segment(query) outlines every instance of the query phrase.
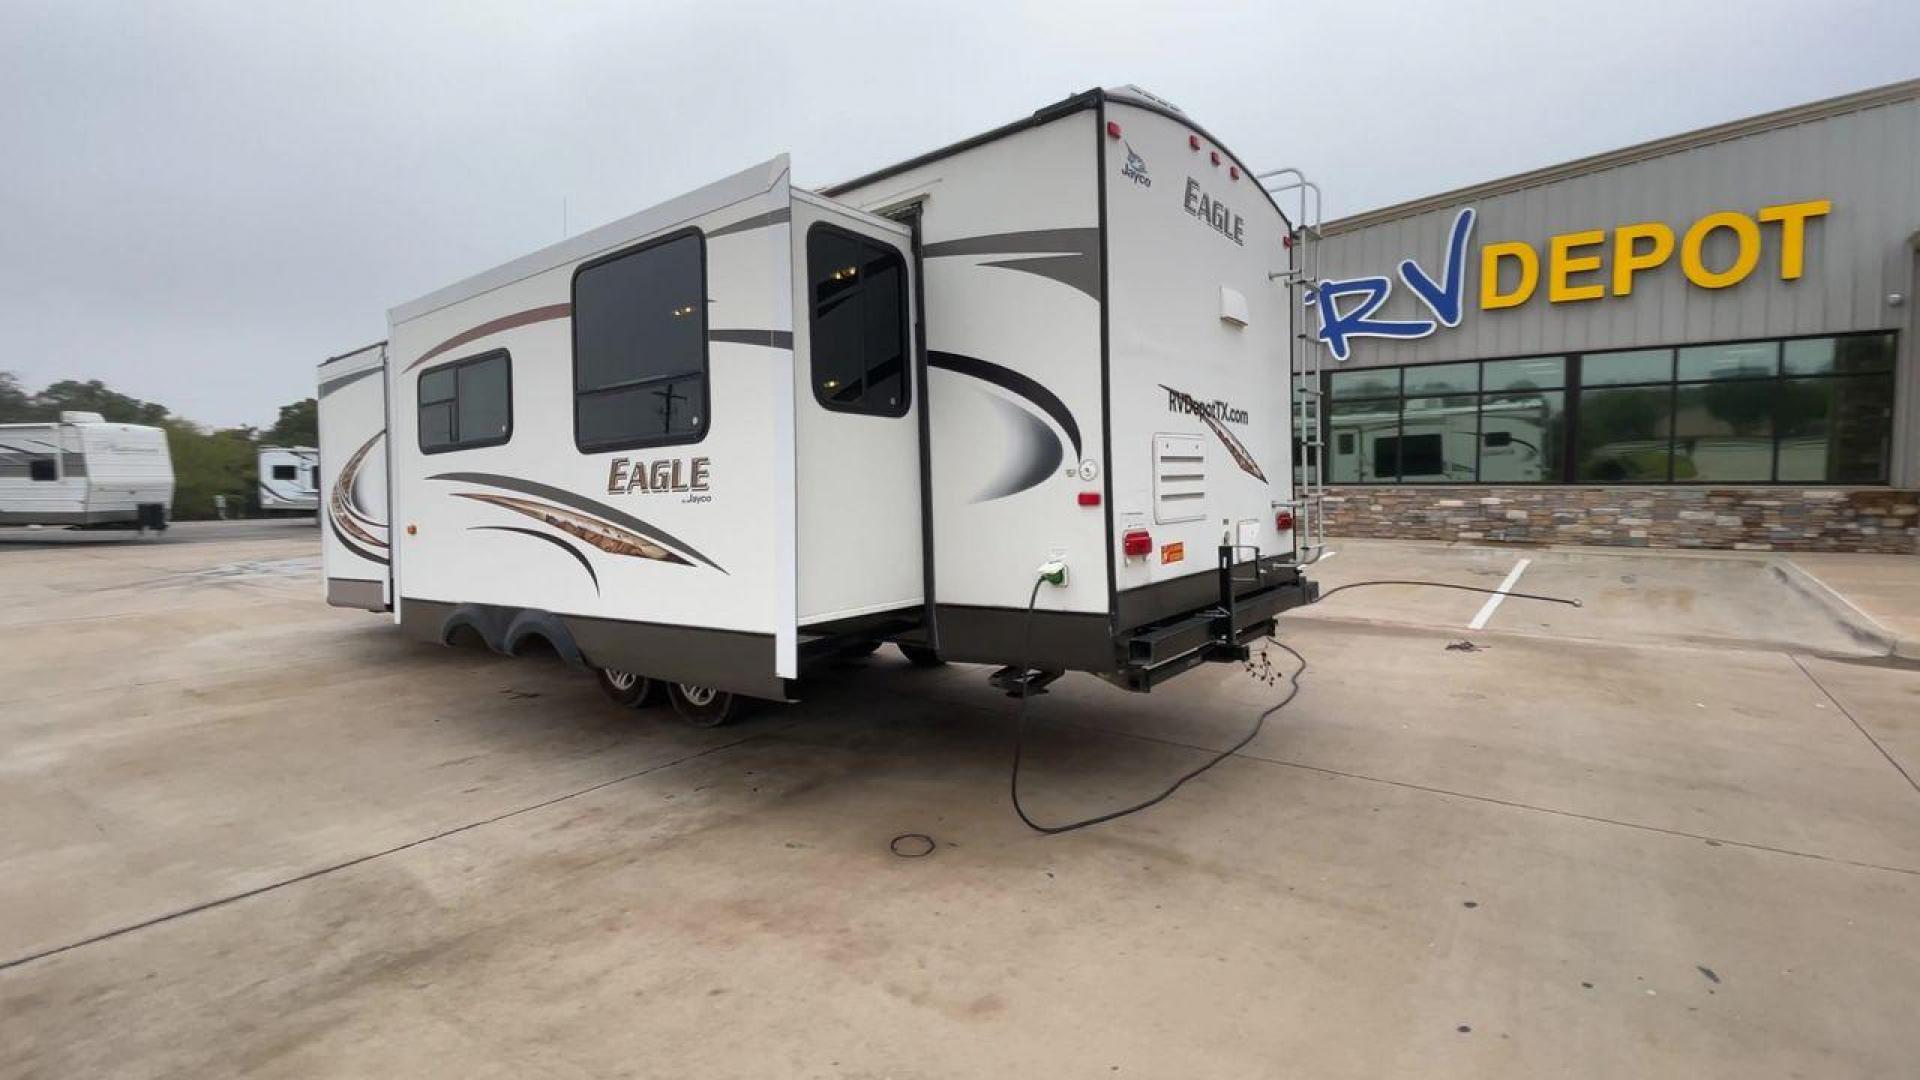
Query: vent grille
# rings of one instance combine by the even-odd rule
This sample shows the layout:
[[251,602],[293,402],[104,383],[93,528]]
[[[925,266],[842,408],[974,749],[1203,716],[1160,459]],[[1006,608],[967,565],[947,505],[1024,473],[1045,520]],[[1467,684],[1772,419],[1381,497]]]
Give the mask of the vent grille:
[[1162,524],[1203,520],[1206,516],[1206,455],[1204,440],[1198,436],[1156,435],[1154,439],[1154,499],[1155,523]]

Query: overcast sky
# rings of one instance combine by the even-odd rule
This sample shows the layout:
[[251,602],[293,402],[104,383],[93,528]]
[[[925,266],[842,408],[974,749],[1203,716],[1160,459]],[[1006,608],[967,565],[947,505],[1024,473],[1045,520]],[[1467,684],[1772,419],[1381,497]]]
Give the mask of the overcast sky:
[[95,378],[209,424],[270,424],[279,405],[311,394],[316,362],[384,336],[386,309],[561,238],[563,203],[572,232],[622,216],[786,150],[806,187],[848,177],[987,129],[1086,87],[1134,82],[1179,105],[1255,167],[1302,166],[1323,185],[1332,217],[1739,117],[1920,75],[1920,2],[1624,1],[1581,5],[1539,2],[1155,4],[960,0],[927,8],[908,3],[346,3],[0,2],[0,365],[34,388],[61,377]]

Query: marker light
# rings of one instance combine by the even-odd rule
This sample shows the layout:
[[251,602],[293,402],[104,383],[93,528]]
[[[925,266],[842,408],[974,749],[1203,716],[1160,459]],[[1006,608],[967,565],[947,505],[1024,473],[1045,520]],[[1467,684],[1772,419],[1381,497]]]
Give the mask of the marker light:
[[1215,151],[1210,152],[1211,163],[1216,167],[1220,164],[1221,160],[1219,153]]
[[1230,179],[1237,181],[1239,178],[1240,174],[1237,166],[1230,166]]
[[1197,151],[1200,149],[1200,140],[1198,136],[1190,134],[1189,139],[1190,150]]
[[1282,508],[1276,511],[1275,518],[1276,530],[1285,531],[1292,529],[1294,525],[1294,516],[1290,509]]
[[1122,133],[1120,125],[1114,121],[1108,121],[1106,125],[1106,131],[1109,137],[1114,138],[1120,138]]
[[1123,552],[1126,557],[1145,557],[1151,555],[1154,546],[1150,533],[1142,528],[1123,533]]
[[1102,499],[1101,493],[1097,491],[1080,491],[1077,496],[1078,506],[1100,506]]

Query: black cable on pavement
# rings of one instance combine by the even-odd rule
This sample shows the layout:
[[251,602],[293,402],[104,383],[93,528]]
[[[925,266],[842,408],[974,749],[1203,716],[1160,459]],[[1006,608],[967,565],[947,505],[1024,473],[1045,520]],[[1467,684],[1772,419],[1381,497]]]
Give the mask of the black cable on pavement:
[[[1017,815],[1031,830],[1048,835],[1056,835],[1111,821],[1149,808],[1169,798],[1176,790],[1250,744],[1260,733],[1267,719],[1291,703],[1300,691],[1300,679],[1309,666],[1304,654],[1270,635],[1266,641],[1292,655],[1300,663],[1288,677],[1289,688],[1283,698],[1259,713],[1249,731],[1237,742],[1175,780],[1163,790],[1140,803],[1098,815],[1058,825],[1041,824],[1028,814],[1021,801],[1018,784],[1028,726],[1029,673],[1031,669],[1031,624],[1043,578],[1037,578],[1029,597],[1023,630],[1021,684],[1018,696],[1016,739],[1009,780],[1011,802]],[[1410,580],[1379,580],[1348,583],[1320,594],[1318,601],[1342,591],[1363,586],[1388,585],[1435,587],[1563,604],[1581,608],[1581,600],[1441,582]]]

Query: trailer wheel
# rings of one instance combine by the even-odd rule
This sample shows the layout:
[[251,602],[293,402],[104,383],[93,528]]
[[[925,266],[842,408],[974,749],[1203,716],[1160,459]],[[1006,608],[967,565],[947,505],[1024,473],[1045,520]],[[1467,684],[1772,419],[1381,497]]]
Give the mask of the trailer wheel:
[[597,685],[608,698],[618,704],[635,708],[642,708],[659,704],[664,693],[661,684],[651,679],[618,669],[596,668],[595,672]]
[[859,659],[870,655],[878,649],[882,643],[879,639],[866,639],[853,642],[841,648],[838,653],[839,658],[847,660]]
[[672,682],[668,687],[668,695],[675,711],[687,722],[697,727],[716,728],[736,720],[742,709],[742,702],[734,694],[711,687]]
[[901,653],[913,666],[927,668],[942,666],[946,662],[930,647],[902,642],[896,644]]

